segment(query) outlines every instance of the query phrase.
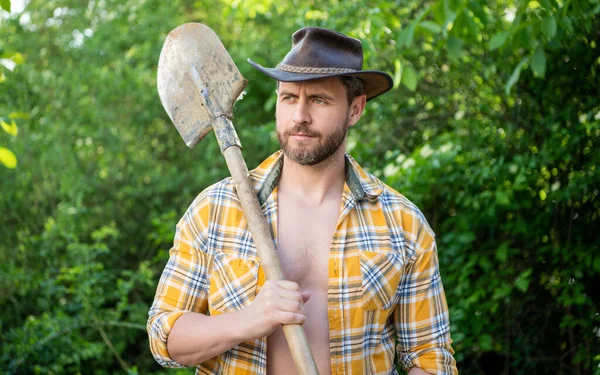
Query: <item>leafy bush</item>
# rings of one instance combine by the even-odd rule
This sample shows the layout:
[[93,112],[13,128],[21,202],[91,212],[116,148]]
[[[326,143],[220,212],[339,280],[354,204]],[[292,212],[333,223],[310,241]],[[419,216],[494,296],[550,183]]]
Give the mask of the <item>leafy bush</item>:
[[249,166],[254,166],[278,147],[273,132],[274,84],[244,62],[247,57],[273,67],[289,48],[290,33],[307,24],[337,29],[364,40],[365,67],[387,71],[395,77],[395,90],[369,103],[363,120],[349,132],[348,148],[361,164],[415,202],[425,213],[436,233],[459,370],[464,374],[553,373],[600,374],[599,294],[594,284],[600,271],[600,240],[596,233],[600,212],[598,164],[600,129],[599,0],[574,2],[536,1],[336,2],[325,4],[299,1],[246,0],[143,2],[55,0],[29,3],[24,12],[0,20],[0,57],[20,60],[12,71],[0,65],[0,120],[18,124],[18,137],[2,131],[0,145],[18,157],[16,169],[0,168],[0,366],[6,373],[188,373],[192,370],[162,370],[149,354],[145,328],[146,314],[173,237],[175,223],[199,190],[228,174],[215,142],[210,137],[193,150],[186,149],[162,108],[155,89],[156,64],[166,33],[183,22],[205,22],[217,32],[249,83],[245,97],[237,104],[235,121]]

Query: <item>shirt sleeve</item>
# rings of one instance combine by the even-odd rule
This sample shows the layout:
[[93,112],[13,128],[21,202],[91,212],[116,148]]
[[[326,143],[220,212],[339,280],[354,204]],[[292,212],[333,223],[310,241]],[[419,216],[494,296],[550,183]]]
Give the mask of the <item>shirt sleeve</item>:
[[149,311],[149,317],[147,327],[151,352],[158,363],[165,367],[187,367],[178,363],[171,358],[167,350],[167,343],[168,337],[177,319],[187,312],[207,313],[207,298],[209,287],[210,268],[212,264],[212,257],[205,251],[206,245],[201,223],[198,219],[199,213],[193,214],[191,207],[177,225],[174,244],[169,253],[170,257],[162,273],[152,306]]
[[421,230],[414,246],[416,254],[415,258],[407,266],[401,280],[400,300],[394,311],[394,318],[398,340],[397,350],[400,364],[407,372],[413,367],[418,367],[431,374],[442,375],[458,375],[455,358],[453,357],[454,351],[451,346],[450,328],[447,304],[439,271],[438,258],[435,240],[432,232],[428,230]]

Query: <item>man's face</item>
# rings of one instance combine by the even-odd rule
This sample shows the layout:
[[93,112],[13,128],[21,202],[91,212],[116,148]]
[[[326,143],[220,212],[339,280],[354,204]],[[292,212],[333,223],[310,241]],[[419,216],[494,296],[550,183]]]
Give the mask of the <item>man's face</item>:
[[[276,110],[277,136],[285,155],[290,159],[302,165],[315,165],[327,159],[343,147],[341,151],[345,151],[345,139],[349,127],[357,122],[364,107],[364,96],[356,99],[350,105],[347,99],[346,90],[338,77],[327,78],[302,82],[280,82],[277,92],[278,96]],[[356,102],[360,107],[360,111],[356,117]]]

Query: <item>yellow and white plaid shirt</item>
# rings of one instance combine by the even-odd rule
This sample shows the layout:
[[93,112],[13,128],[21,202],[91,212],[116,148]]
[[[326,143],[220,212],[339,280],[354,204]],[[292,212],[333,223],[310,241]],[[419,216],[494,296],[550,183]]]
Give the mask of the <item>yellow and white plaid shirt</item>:
[[[438,267],[438,260],[434,234],[419,209],[406,198],[361,169],[354,159],[346,155],[346,177],[339,220],[332,239],[329,260],[328,308],[331,366],[331,374],[397,374],[394,358],[407,370],[415,366],[434,374],[457,374],[451,341],[447,306]],[[149,312],[148,329],[151,351],[158,362],[165,367],[184,367],[170,358],[166,345],[169,334],[176,320],[186,311],[214,315],[239,310],[249,305],[264,283],[265,277],[231,179],[227,178],[203,191],[193,202],[178,224],[170,257],[159,282],[154,302]],[[266,337],[245,342],[197,366],[196,374],[266,374]],[[263,211],[277,242],[277,183],[283,163],[282,152],[278,151],[251,173]]]

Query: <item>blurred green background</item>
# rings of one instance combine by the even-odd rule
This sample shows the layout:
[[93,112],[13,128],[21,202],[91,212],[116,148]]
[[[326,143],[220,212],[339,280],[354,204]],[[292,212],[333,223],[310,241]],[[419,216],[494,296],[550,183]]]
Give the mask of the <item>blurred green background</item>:
[[368,104],[364,118],[349,133],[349,151],[366,168],[420,206],[437,234],[441,270],[449,305],[456,356],[461,374],[600,374],[600,183],[600,19],[600,0],[495,0],[385,1],[243,0],[188,1],[54,0],[24,2],[0,0],[0,165],[0,373],[18,374],[194,373],[190,370],[160,369],[149,352],[144,322],[173,238],[175,224],[198,192],[228,174],[212,134],[194,150],[187,149],[160,104],[155,84],[158,55],[168,31],[185,22],[203,22],[215,30],[248,81],[245,97],[237,104],[235,121],[250,168],[278,149],[274,131],[274,83],[251,68],[246,58],[274,67],[289,49],[291,32],[309,24],[336,29],[363,40],[367,67],[389,72],[395,79],[394,90]]

